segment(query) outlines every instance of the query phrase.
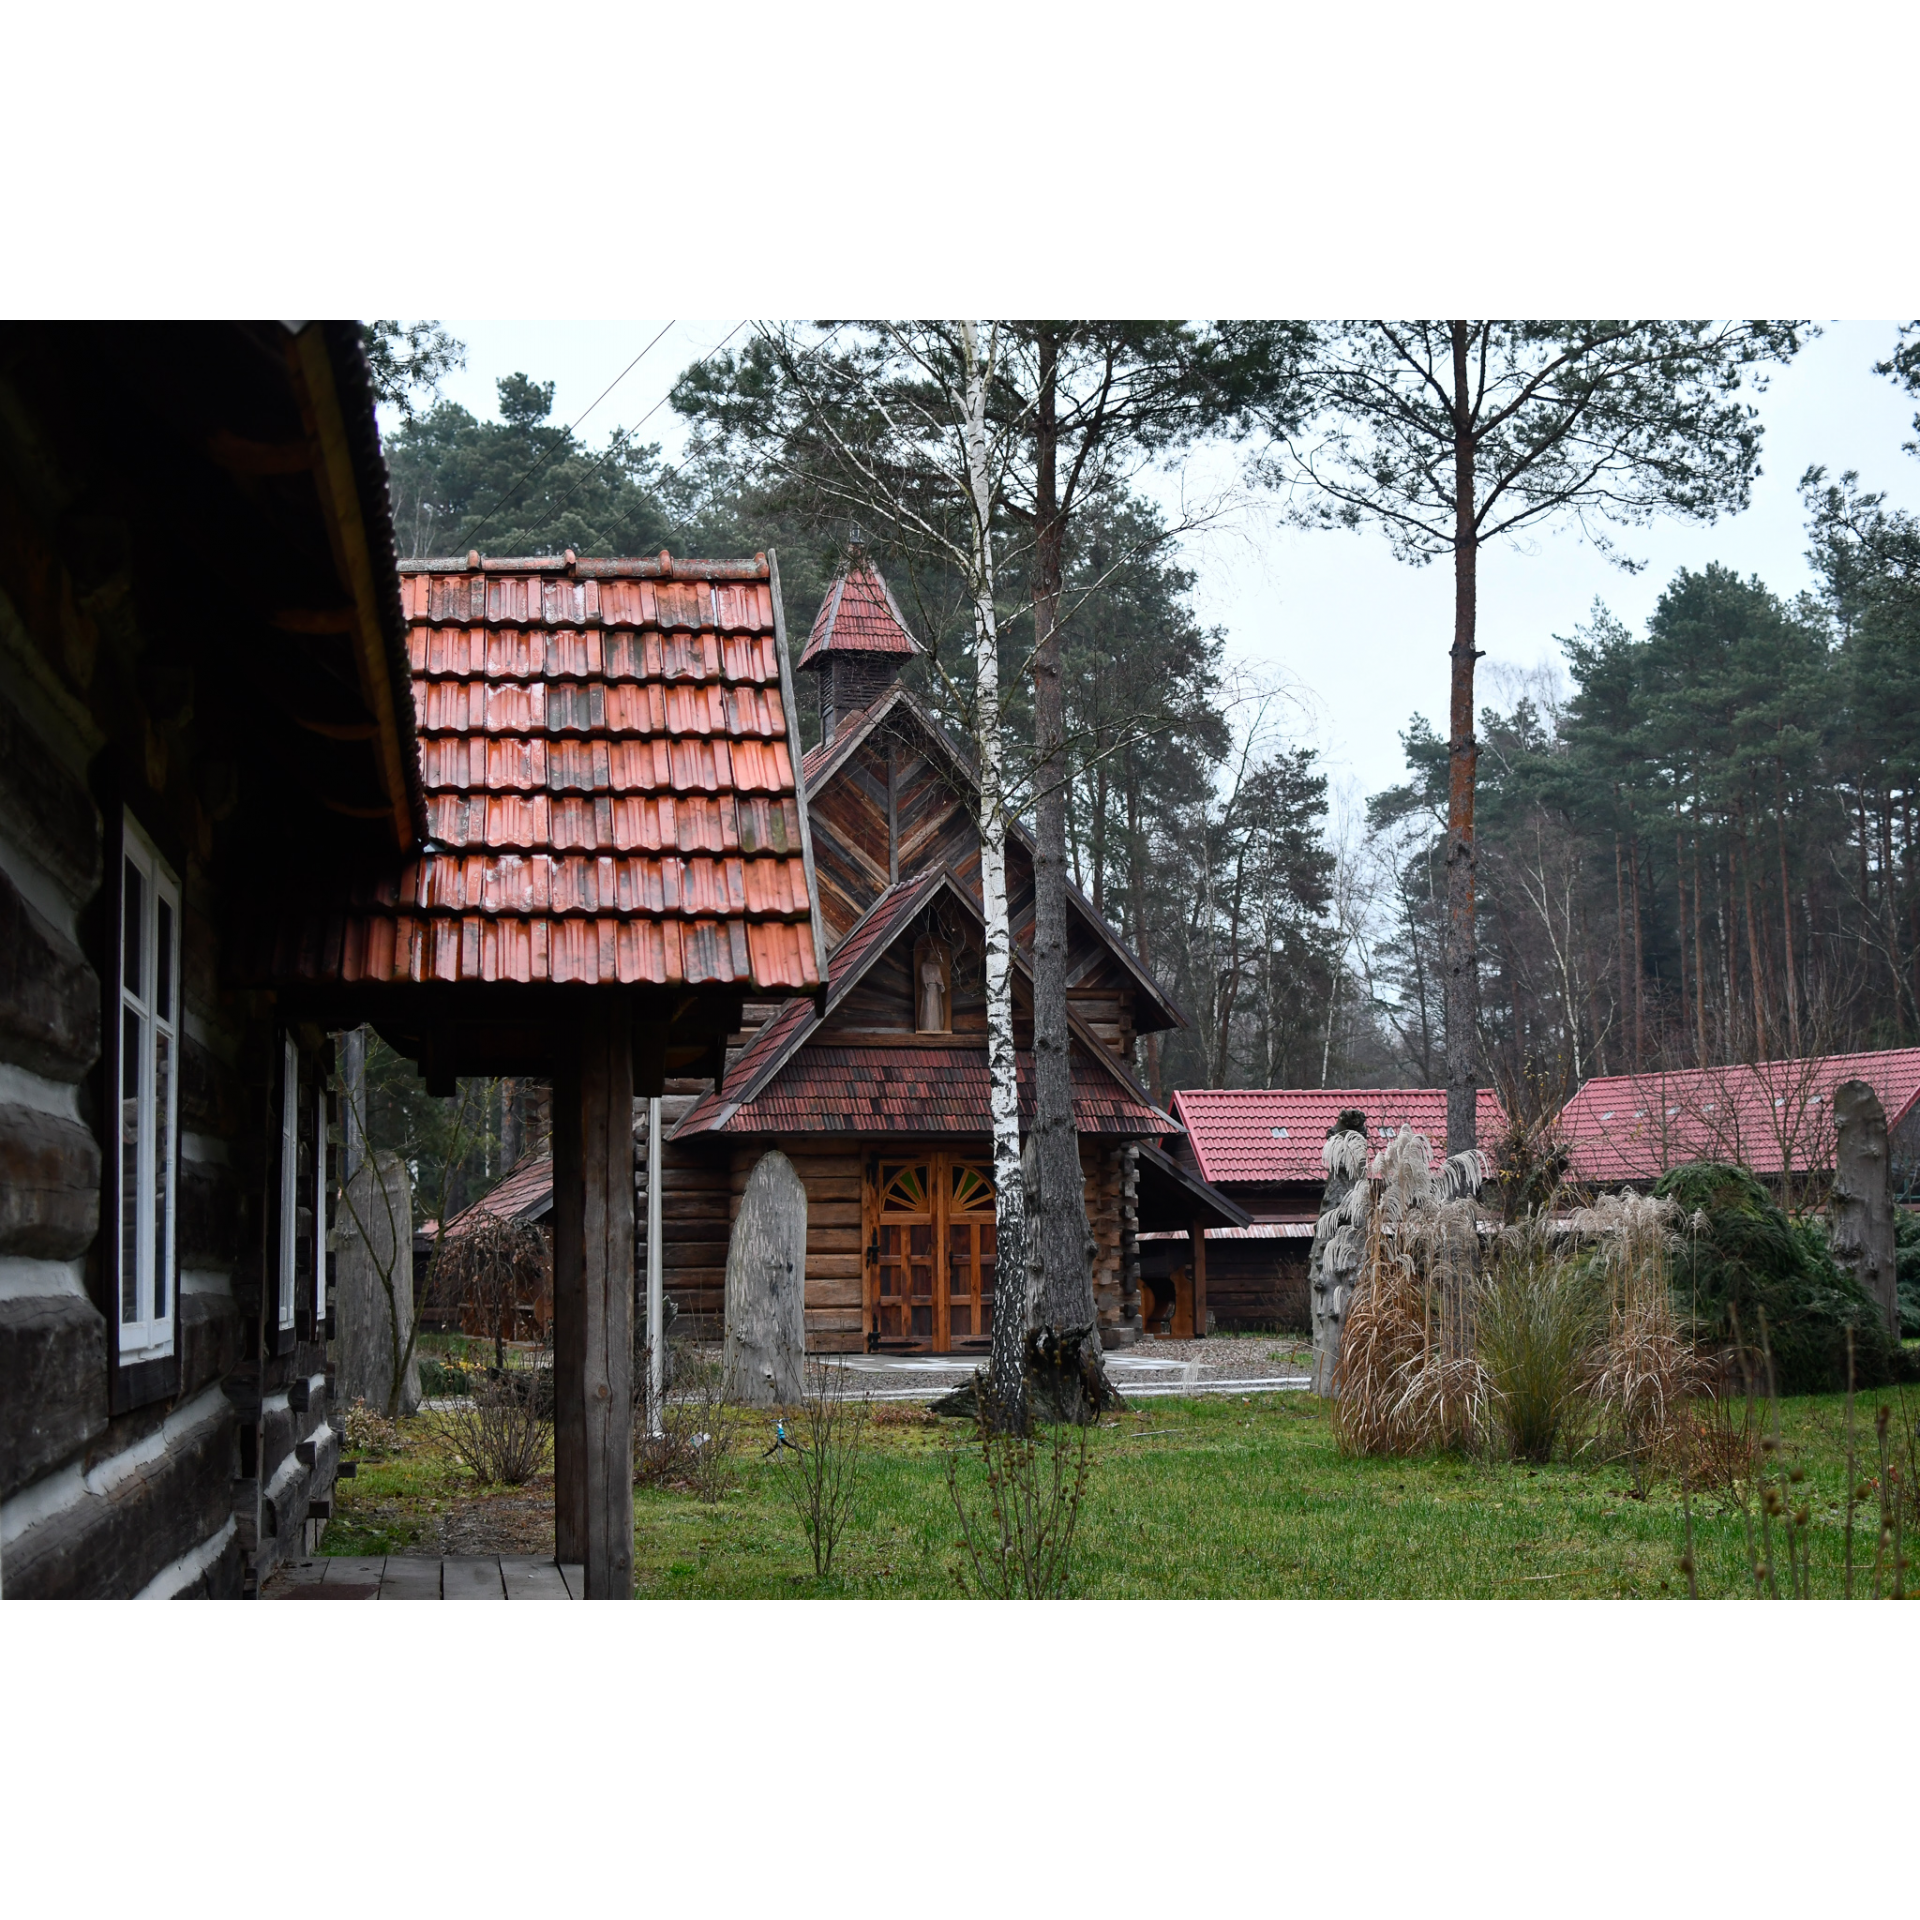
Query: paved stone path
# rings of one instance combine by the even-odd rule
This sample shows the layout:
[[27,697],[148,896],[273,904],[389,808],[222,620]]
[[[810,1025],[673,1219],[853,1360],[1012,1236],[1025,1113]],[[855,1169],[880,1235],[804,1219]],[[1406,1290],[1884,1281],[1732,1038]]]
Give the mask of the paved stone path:
[[[1262,1369],[1257,1373],[1245,1365],[1247,1357],[1222,1342],[1218,1361],[1200,1358],[1192,1350],[1203,1343],[1182,1343],[1178,1354],[1158,1355],[1149,1346],[1110,1351],[1103,1357],[1111,1380],[1129,1398],[1302,1391],[1310,1386],[1310,1373]],[[850,1376],[846,1387],[851,1396],[867,1395],[877,1401],[930,1401],[968,1380],[985,1357],[875,1354],[837,1357]]]
[[269,1599],[408,1600],[570,1600],[584,1597],[584,1568],[527,1557],[394,1555],[382,1557],[326,1557],[288,1562],[269,1579],[261,1597]]

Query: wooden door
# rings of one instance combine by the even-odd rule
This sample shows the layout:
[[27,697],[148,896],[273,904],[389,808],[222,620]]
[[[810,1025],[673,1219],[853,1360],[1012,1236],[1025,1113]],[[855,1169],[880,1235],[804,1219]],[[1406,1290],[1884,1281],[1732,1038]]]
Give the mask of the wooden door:
[[984,1349],[990,1341],[996,1272],[994,1196],[989,1167],[948,1153],[928,1152],[911,1158],[883,1156],[873,1163],[868,1194],[871,1222],[866,1290],[869,1333],[880,1348],[941,1352]]
[[935,1346],[939,1196],[934,1155],[911,1160],[880,1159],[874,1175],[876,1230],[870,1243],[869,1286],[869,1327],[883,1347]]
[[990,1343],[995,1275],[995,1197],[990,1167],[943,1156],[944,1233],[947,1348],[986,1348]]

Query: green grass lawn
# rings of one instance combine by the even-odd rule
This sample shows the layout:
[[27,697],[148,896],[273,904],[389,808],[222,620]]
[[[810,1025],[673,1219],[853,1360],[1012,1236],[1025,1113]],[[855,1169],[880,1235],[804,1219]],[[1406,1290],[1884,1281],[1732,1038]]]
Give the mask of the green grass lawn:
[[[1685,1593],[1679,1489],[1669,1481],[1634,1499],[1625,1468],[1595,1462],[1533,1469],[1458,1459],[1352,1460],[1338,1453],[1325,1404],[1303,1393],[1156,1401],[1098,1430],[1071,1587],[1083,1597],[1473,1597],[1662,1597]],[[959,1536],[944,1477],[947,1450],[966,1441],[953,1424],[890,1423],[873,1428],[857,1505],[833,1576],[816,1580],[800,1524],[782,1489],[783,1467],[760,1459],[762,1420],[746,1416],[737,1483],[719,1504],[705,1505],[683,1490],[636,1492],[636,1588],[643,1597],[712,1598],[953,1596]],[[410,1514],[461,1499],[472,1483],[430,1443],[409,1439],[400,1457],[365,1464],[343,1494],[324,1551],[406,1551]],[[1810,1501],[1814,1592],[1840,1592],[1845,1479],[1839,1395],[1782,1402],[1783,1463],[1804,1465],[1808,1478],[1789,1492]],[[1750,1596],[1743,1527],[1736,1511],[1711,1495],[1694,1498],[1697,1567],[1702,1596]],[[1869,1588],[1878,1508],[1866,1506],[1856,1522],[1856,1556]],[[1871,1476],[1873,1395],[1857,1403],[1863,1474]]]

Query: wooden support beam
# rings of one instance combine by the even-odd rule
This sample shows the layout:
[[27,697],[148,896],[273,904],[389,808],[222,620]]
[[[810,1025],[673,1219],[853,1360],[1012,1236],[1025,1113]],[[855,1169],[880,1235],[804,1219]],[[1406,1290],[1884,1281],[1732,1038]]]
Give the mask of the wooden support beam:
[[570,1029],[557,1036],[554,1099],[554,1266],[556,1559],[584,1564],[587,1598],[631,1598],[633,1572],[632,1451],[632,1329],[635,1221],[632,1163],[632,1011],[618,993],[591,993]]
[[1207,1289],[1205,1228],[1197,1217],[1190,1224],[1189,1230],[1192,1258],[1193,1335],[1196,1340],[1207,1336]]

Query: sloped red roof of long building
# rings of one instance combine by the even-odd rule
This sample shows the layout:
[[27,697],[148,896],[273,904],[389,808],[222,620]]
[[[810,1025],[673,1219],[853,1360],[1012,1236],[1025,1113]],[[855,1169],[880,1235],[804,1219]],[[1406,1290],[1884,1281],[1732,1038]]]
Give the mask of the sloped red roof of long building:
[[[1327,1135],[1342,1109],[1357,1108],[1367,1116],[1369,1138],[1377,1149],[1394,1136],[1403,1123],[1433,1143],[1435,1165],[1445,1153],[1446,1101],[1445,1089],[1186,1089],[1173,1094],[1174,1112],[1184,1122],[1202,1175],[1210,1184],[1316,1182],[1325,1179],[1322,1153]],[[1483,1087],[1478,1095],[1478,1129],[1482,1146],[1490,1146],[1506,1123],[1495,1093]]]
[[1737,1162],[1764,1176],[1831,1166],[1835,1140],[1831,1103],[1835,1089],[1847,1079],[1866,1080],[1880,1099],[1890,1126],[1896,1125],[1920,1102],[1920,1049],[1902,1049],[1630,1076],[1589,1079],[1561,1111],[1558,1126],[1570,1150],[1571,1171],[1588,1182],[1653,1178],[1673,1166],[1698,1158]]
[[401,584],[430,834],[428,846],[393,873],[351,883],[344,900],[308,899],[283,912],[255,976],[344,983],[502,981],[814,988],[819,982],[798,786],[766,563],[656,562],[487,562],[479,569],[402,565]]

